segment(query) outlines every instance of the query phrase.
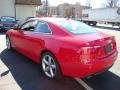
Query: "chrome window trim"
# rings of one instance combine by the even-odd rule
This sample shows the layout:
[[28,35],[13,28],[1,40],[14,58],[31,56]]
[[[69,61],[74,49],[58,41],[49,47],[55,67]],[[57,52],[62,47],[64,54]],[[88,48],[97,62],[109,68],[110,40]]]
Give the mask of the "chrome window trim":
[[[19,30],[20,29],[26,24],[30,22],[33,22],[37,20],[29,20],[24,22],[19,26]],[[37,23],[38,23],[38,22],[37,21]],[[36,27],[36,26],[35,25],[35,27]],[[23,29],[23,31],[24,31],[24,30]]]

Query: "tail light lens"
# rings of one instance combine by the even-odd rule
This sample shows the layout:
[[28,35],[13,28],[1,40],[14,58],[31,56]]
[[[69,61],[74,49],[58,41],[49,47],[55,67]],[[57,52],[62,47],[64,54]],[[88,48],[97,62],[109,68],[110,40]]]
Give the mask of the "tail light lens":
[[111,45],[113,50],[114,48],[116,51],[116,43],[114,35],[112,38],[112,44]]
[[97,59],[97,58],[102,56],[103,54],[104,56],[104,49],[102,47],[98,46],[95,46],[91,47],[83,47],[81,50],[80,60],[81,58],[82,62],[87,63],[88,63]]

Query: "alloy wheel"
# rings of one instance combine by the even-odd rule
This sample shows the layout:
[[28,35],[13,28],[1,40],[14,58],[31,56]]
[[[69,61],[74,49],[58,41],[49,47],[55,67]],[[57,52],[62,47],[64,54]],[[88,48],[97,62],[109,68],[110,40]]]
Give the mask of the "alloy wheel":
[[44,55],[42,59],[42,67],[44,72],[47,77],[51,78],[55,77],[56,73],[56,64],[53,57],[49,55]]
[[6,45],[8,50],[12,49],[11,48],[11,45],[10,40],[7,36],[6,41]]

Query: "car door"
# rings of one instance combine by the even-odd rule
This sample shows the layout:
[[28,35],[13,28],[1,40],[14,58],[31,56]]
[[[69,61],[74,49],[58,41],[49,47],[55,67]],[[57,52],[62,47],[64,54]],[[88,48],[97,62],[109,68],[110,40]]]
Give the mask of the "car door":
[[30,20],[32,21],[28,21],[23,24],[19,27],[19,30],[14,30],[14,33],[13,33],[11,38],[13,42],[11,43],[14,43],[14,48],[18,50],[18,51],[22,53],[26,56],[31,57],[29,58],[35,59],[35,57],[30,51],[31,49],[35,49],[31,47],[34,47],[32,46],[37,47],[33,45],[37,45],[35,44],[34,44],[36,40],[35,40],[33,35],[35,35],[33,33],[35,32],[33,32],[37,24],[37,21],[35,20]]
[[46,23],[42,21],[38,21],[37,25],[33,32],[31,32],[31,36],[29,33],[30,36],[27,36],[28,41],[27,45],[29,42],[29,44],[30,45],[26,46],[28,50],[26,51],[28,51],[30,56],[32,56],[32,59],[36,60],[38,63],[40,60],[39,61],[40,57],[40,52],[47,47],[45,47],[45,41],[47,41],[47,38],[51,37],[51,31],[47,23]]
[[13,28],[11,35],[12,46],[16,49],[20,51],[23,50],[23,46],[22,46],[25,39],[24,35],[25,37],[25,33],[29,33],[30,30],[28,30],[30,26],[31,26],[34,21],[29,21],[27,22],[26,22],[21,25],[16,29],[14,30]]
[[37,23],[35,22],[34,21],[32,26],[36,27],[32,30],[26,32],[26,30],[24,33],[25,37],[24,35],[25,38],[24,47],[23,47],[26,52],[26,56],[27,54],[28,56],[29,57],[33,60],[37,62],[41,61],[39,60],[40,58],[40,53],[45,47],[45,41],[49,36],[50,38],[51,32],[51,31],[48,25],[46,25],[48,24],[42,21],[37,21]]
[[20,30],[15,30],[14,35],[15,33],[14,41],[16,44],[17,49],[26,56],[27,56],[36,62],[39,62],[40,50],[42,50],[44,48],[45,44],[44,40],[45,40],[46,35],[50,36],[48,34],[50,33],[51,35],[51,32],[49,26],[44,22],[40,22],[39,20],[39,22],[35,20],[36,21],[31,21],[27,22],[20,26]]

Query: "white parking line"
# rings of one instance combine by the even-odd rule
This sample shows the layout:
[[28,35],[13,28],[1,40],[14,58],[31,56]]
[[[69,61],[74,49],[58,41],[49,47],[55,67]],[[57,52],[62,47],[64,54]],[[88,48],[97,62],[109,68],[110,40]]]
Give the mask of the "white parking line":
[[78,78],[74,78],[75,80],[87,90],[93,90],[93,88],[92,88],[83,81],[82,79]]
[[7,66],[3,63],[1,59],[0,60],[0,90],[22,90],[18,83],[16,81],[12,74],[9,70]]

